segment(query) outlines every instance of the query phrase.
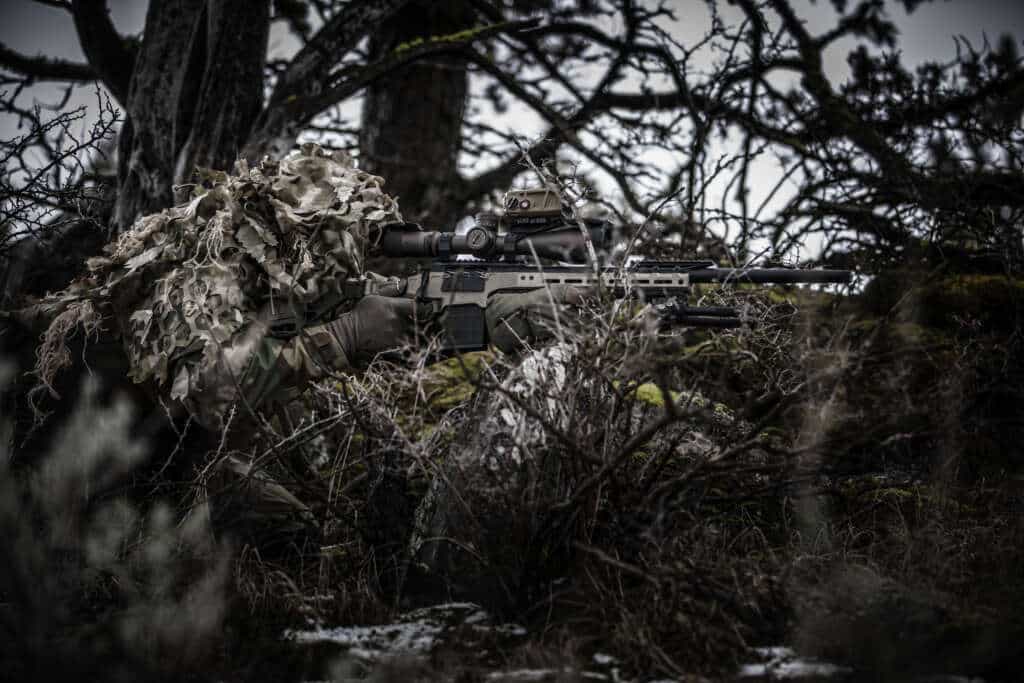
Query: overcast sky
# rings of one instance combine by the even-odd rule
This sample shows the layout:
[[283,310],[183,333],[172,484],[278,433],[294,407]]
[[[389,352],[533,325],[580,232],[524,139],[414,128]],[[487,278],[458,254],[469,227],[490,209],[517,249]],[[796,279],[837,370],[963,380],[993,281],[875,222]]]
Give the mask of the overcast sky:
[[[986,38],[994,44],[1003,34],[1009,34],[1024,54],[1024,0],[939,0],[924,3],[909,15],[898,2],[888,2],[888,12],[900,30],[899,46],[905,66],[913,66],[927,60],[948,59],[955,54],[954,36],[962,36],[979,47]],[[63,10],[26,0],[0,0],[0,43],[29,56],[42,55],[76,61],[84,60],[70,16]],[[682,44],[691,43],[702,36],[708,24],[708,10],[704,0],[675,0],[679,21],[675,29]],[[143,28],[147,3],[143,0],[109,0],[115,26],[124,34],[140,33]],[[836,16],[829,1],[810,2],[794,0],[792,4],[814,33],[834,27]],[[848,74],[845,59],[853,42],[835,44],[825,55],[828,74],[836,84]],[[516,107],[506,117],[506,124],[529,137],[544,128],[534,113]],[[279,26],[271,33],[270,52],[274,57],[286,57],[298,44]],[[30,104],[32,98],[52,102],[59,90],[54,84],[35,86],[21,101],[22,105]],[[92,86],[77,88],[70,104],[96,105]],[[16,133],[14,117],[0,115],[0,134],[6,138]],[[770,174],[775,170],[768,162],[756,172],[765,176],[762,182],[753,185],[771,186]],[[720,3],[725,18],[739,15],[736,8]],[[345,108],[350,113],[359,111],[355,105]],[[756,205],[757,197],[752,193],[752,205]]]

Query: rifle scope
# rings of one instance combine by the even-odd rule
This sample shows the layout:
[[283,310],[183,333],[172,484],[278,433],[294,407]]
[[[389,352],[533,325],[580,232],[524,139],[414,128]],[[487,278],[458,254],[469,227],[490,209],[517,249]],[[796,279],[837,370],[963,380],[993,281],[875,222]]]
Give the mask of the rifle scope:
[[[395,224],[384,226],[378,246],[385,256],[402,257],[433,257],[445,259],[455,255],[463,254],[485,259],[507,256],[530,256],[535,252],[538,257],[567,262],[586,262],[586,244],[580,229],[576,226],[569,224],[530,233],[522,232],[512,232],[500,234],[487,227],[476,225],[464,234],[430,231],[422,231],[418,225],[413,223]],[[603,224],[595,224],[588,221],[587,228],[590,238],[596,249],[606,249],[610,240],[610,233]]]

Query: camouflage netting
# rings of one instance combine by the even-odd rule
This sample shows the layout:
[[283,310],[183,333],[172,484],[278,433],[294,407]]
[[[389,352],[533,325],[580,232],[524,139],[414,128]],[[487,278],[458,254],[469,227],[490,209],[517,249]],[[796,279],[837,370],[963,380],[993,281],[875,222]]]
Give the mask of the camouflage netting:
[[271,299],[310,305],[336,295],[339,284],[349,277],[361,275],[364,251],[377,238],[379,226],[402,220],[396,200],[382,190],[383,179],[355,169],[346,154],[328,152],[309,143],[280,162],[265,160],[255,169],[240,162],[236,175],[213,173],[194,192],[194,198],[186,204],[140,218],[131,229],[105,247],[103,256],[88,260],[88,273],[63,291],[48,296],[38,308],[53,319],[38,353],[37,371],[42,382],[49,387],[57,371],[70,362],[64,339],[79,326],[93,331],[100,320],[112,317],[121,333],[136,383],[152,379],[162,387],[170,386],[173,398],[184,398],[200,387],[199,378],[249,327],[252,315]]

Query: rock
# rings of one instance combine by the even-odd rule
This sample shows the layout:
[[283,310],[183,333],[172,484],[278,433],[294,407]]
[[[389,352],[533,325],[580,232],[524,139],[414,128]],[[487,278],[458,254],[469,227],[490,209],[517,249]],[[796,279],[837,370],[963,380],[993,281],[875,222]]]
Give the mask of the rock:
[[950,596],[905,585],[880,575],[870,568],[853,565],[841,569],[825,584],[798,594],[796,648],[799,652],[850,665],[858,670],[886,680],[910,675],[937,674],[996,675],[999,680],[1009,672],[1024,653],[1022,624],[996,623],[982,614],[964,610]]

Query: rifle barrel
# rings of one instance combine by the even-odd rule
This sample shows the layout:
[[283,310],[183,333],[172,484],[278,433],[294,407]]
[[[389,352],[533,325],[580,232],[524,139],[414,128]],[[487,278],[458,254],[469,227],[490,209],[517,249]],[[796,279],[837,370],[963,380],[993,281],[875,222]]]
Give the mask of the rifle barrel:
[[738,317],[703,316],[697,315],[679,315],[677,316],[668,316],[663,320],[667,323],[680,324],[695,327],[724,328],[737,328],[742,326],[742,320]]
[[687,271],[691,283],[716,283],[733,282],[759,284],[831,283],[850,283],[852,272],[844,270],[804,270],[785,268],[705,268]]

